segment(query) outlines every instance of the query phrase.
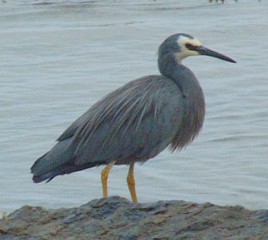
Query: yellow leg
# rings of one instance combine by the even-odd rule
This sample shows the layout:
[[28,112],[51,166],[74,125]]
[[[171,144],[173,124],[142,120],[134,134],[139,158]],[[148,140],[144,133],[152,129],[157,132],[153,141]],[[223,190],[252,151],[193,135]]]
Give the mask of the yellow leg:
[[117,161],[113,161],[111,162],[103,169],[101,173],[101,177],[103,192],[103,197],[106,198],[108,197],[108,191],[107,182],[109,174],[109,173],[111,169],[115,163]]
[[131,196],[133,202],[137,203],[138,201],[136,193],[135,185],[134,170],[134,162],[130,163],[129,171],[128,173],[127,180],[128,186]]

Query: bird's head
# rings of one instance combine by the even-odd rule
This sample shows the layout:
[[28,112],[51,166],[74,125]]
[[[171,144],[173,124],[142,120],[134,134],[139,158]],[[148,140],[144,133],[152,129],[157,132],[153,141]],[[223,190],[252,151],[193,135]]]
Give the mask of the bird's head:
[[159,57],[164,56],[167,54],[171,54],[175,56],[177,61],[180,62],[185,58],[189,56],[193,56],[204,55],[220,59],[226,61],[235,63],[236,62],[232,59],[224,55],[209,49],[203,46],[201,42],[197,39],[187,34],[183,33],[178,33],[180,34],[176,34],[169,37],[163,42],[159,48]]

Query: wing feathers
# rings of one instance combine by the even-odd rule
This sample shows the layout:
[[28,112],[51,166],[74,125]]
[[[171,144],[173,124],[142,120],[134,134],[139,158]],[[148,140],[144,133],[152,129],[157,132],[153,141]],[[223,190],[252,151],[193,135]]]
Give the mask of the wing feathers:
[[[141,147],[145,148],[149,156],[149,144],[146,149],[146,145],[149,140],[156,145],[165,138],[170,138],[177,132],[171,127],[176,127],[176,122],[178,126],[182,116],[182,103],[180,97],[179,90],[174,83],[162,76],[149,76],[131,82],[111,93],[105,98],[95,104],[87,113],[74,135],[74,140],[77,144],[75,155],[77,164],[83,164],[89,161],[111,161],[126,155],[133,156],[139,152]],[[167,111],[170,116],[164,116]],[[166,128],[170,125],[170,129]],[[169,144],[165,143],[165,147]],[[166,130],[171,132],[165,132]]]

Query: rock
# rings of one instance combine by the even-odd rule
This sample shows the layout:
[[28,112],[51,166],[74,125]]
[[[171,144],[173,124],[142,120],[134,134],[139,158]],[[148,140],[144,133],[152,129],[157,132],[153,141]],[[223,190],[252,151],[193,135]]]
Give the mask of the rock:
[[40,207],[25,206],[0,219],[0,240],[11,239],[17,240],[30,239],[56,239],[60,240],[83,239],[105,239],[109,240],[114,239],[122,240],[151,239],[199,239],[231,239],[235,240],[240,239],[268,239],[268,210],[251,211],[239,206],[219,206],[208,203],[202,204],[180,201],[160,201],[155,203],[137,204],[130,202],[122,197],[109,197],[111,198],[94,200],[77,208],[48,210]]

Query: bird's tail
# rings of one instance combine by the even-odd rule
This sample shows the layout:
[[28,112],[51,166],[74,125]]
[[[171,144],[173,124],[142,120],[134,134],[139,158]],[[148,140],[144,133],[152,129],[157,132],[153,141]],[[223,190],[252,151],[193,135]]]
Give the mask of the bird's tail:
[[43,165],[46,157],[49,152],[45,154],[44,155],[37,159],[31,168],[31,172],[33,175],[32,180],[36,183],[41,182],[47,180],[49,181],[53,179],[53,174],[51,174],[51,171],[47,172],[43,171],[42,173],[40,170],[41,165]]
[[38,159],[36,161],[31,168],[31,172],[33,175],[32,179],[36,183],[42,182],[47,180],[47,182],[51,181],[55,177],[59,175],[67,174],[96,166],[97,165],[105,164],[105,162],[89,162],[85,164],[77,165],[76,162],[76,157],[74,156],[75,148],[72,144],[71,139],[66,139],[59,142],[48,152],[42,156]]
[[78,166],[75,164],[74,157],[75,147],[72,143],[72,138],[68,138],[60,141],[48,152],[42,156],[38,159],[36,161],[31,168],[31,173],[33,174],[33,178],[32,178],[35,183],[41,182],[46,180],[48,181],[52,180],[55,176],[59,175],[66,174],[84,169],[84,166]]
[[78,171],[82,170],[96,166],[96,164],[92,163],[86,164],[79,166],[78,166],[73,163],[75,161],[70,161],[70,162],[60,166],[54,168],[49,171],[41,173],[39,173],[36,171],[35,171],[38,166],[39,163],[40,165],[42,161],[45,161],[45,155],[38,159],[34,164],[31,169],[31,171],[33,174],[32,180],[36,183],[38,183],[44,181],[48,182],[52,180],[55,177],[59,175],[67,174]]

